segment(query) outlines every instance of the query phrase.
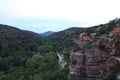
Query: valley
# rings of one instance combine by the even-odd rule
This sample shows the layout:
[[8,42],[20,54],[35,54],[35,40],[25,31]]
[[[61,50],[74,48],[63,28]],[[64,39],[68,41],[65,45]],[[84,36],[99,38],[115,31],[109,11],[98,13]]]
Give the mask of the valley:
[[0,80],[119,80],[120,68],[120,19],[116,18],[116,19],[109,22],[105,24],[101,24],[93,27],[85,28],[73,27],[62,31],[56,32],[52,32],[42,35],[29,31],[21,30],[17,28],[11,26],[5,25],[0,24]]

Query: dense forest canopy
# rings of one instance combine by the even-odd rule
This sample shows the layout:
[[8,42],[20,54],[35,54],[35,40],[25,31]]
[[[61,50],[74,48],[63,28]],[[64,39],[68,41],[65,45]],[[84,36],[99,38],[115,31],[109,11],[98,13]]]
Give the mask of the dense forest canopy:
[[24,31],[11,26],[3,25],[1,23],[0,28],[0,80],[60,80],[62,79],[67,80],[68,76],[68,66],[66,66],[62,71],[58,63],[58,58],[56,53],[57,49],[56,45],[48,38],[46,37],[42,37],[38,34],[28,31]]

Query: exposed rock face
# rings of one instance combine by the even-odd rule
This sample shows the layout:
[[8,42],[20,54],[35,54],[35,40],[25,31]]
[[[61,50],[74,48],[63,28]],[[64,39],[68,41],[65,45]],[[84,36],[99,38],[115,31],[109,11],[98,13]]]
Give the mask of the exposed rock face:
[[[88,62],[87,57],[89,57],[84,54],[78,53],[71,53],[70,60],[71,58],[70,70],[70,74],[76,74],[80,79],[87,78],[92,78],[90,79],[95,78],[100,78],[101,76],[101,72],[97,66],[92,62],[94,61],[89,61],[93,63],[90,63]],[[89,65],[87,64],[89,63]]]
[[[87,79],[85,80],[90,80],[86,78],[96,78],[95,80],[101,80],[103,77],[108,75],[114,72],[115,75],[118,75],[120,72],[120,60],[119,62],[120,58],[120,28],[119,26],[114,28],[107,34],[103,34],[96,37],[95,34],[96,35],[95,33],[94,35],[88,34],[90,35],[83,33],[81,34],[79,39],[75,41],[81,48],[84,48],[84,51],[83,52],[71,53],[70,56],[71,63],[70,66],[70,71],[72,74],[76,74],[79,78],[85,78]],[[91,41],[90,47],[85,47],[90,41]],[[118,71],[114,70],[117,69]],[[112,65],[112,69],[111,67]],[[95,39],[96,38],[96,41]]]
[[96,33],[90,33],[92,34],[85,33],[81,33],[78,39],[73,41],[80,46],[82,49],[87,43],[87,41],[92,41],[92,40],[96,35]]
[[87,65],[91,64],[90,65],[96,64],[100,62],[105,61],[108,57],[105,53],[105,52],[100,50],[96,48],[92,49],[91,49],[85,53],[86,57],[86,61]]
[[70,56],[71,61],[70,66],[70,74],[75,74],[79,77],[83,77],[82,78],[86,77],[85,63],[85,55],[78,52],[74,53],[71,53]]

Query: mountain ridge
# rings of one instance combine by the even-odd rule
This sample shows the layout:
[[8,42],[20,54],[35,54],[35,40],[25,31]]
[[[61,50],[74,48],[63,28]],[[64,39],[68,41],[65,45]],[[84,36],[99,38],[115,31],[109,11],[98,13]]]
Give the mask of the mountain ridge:
[[43,33],[42,33],[39,35],[45,36],[49,36],[57,32],[49,31],[48,31]]
[[[36,50],[34,49],[36,48],[32,49],[34,48],[32,47],[36,45],[36,42],[40,42],[40,41],[36,39],[40,39],[41,37],[40,35],[33,32],[29,31],[22,30],[11,26],[5,25],[0,24],[0,50],[1,48],[0,52],[0,56],[4,56],[3,57],[10,55],[14,55],[12,54],[16,55],[15,51],[16,53],[18,50],[18,52],[22,51],[20,52],[24,51],[22,52],[26,51],[31,48],[31,50]],[[29,45],[32,44],[34,45]],[[6,50],[8,51],[3,51]],[[25,48],[26,46],[26,50]]]

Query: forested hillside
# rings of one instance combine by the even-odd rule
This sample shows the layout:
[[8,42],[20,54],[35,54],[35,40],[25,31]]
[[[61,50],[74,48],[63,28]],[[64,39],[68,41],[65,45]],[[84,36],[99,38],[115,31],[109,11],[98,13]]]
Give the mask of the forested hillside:
[[[71,28],[58,32],[55,33],[48,36],[44,36],[33,32],[21,30],[17,28],[11,26],[5,25],[0,24],[0,80],[68,80],[68,78],[72,80],[76,80],[78,78],[76,77],[81,77],[81,71],[85,72],[89,75],[95,76],[93,74],[93,72],[96,72],[95,75],[98,74],[97,71],[103,74],[104,75],[100,75],[99,79],[95,79],[98,80],[116,80],[120,73],[120,65],[119,61],[120,53],[120,43],[119,45],[120,39],[120,19],[116,19],[114,20],[113,20],[108,23],[95,26],[87,28],[83,28],[75,27]],[[88,71],[83,71],[84,69],[79,70],[81,69],[78,67],[81,67],[80,62],[81,58],[77,57],[80,55],[85,55],[86,57],[85,62],[86,70]],[[86,69],[91,65],[92,65],[92,67],[96,69],[96,70],[89,68],[91,69],[92,73],[88,70]],[[73,70],[75,74],[71,77],[70,74]],[[71,53],[77,55],[76,57],[71,56]],[[114,60],[112,62],[112,59],[116,59]]]
[[[28,54],[28,55],[28,56],[32,56],[32,50],[33,51],[37,51],[37,45],[41,43],[41,37],[37,34],[32,32],[26,31],[21,30],[14,27],[6,26],[8,25],[2,25],[1,23],[0,28],[0,56],[3,57],[11,56],[16,55],[22,55],[24,56]],[[27,52],[31,51],[31,53],[27,54],[29,53]]]
[[[68,76],[68,70],[69,72],[68,66],[61,70],[59,65],[58,62],[58,57],[56,53],[57,51],[55,47],[53,42],[51,42],[51,40],[46,37],[42,37],[38,34],[29,31],[25,31],[6,25],[2,25],[1,23],[0,28],[0,80],[59,80],[64,79],[62,80],[67,80]],[[68,56],[67,58],[64,59],[68,59]]]

